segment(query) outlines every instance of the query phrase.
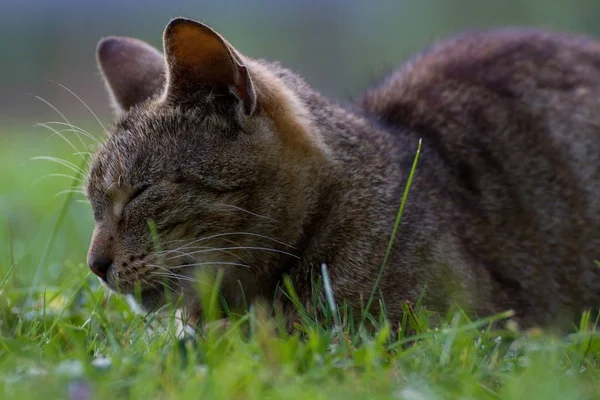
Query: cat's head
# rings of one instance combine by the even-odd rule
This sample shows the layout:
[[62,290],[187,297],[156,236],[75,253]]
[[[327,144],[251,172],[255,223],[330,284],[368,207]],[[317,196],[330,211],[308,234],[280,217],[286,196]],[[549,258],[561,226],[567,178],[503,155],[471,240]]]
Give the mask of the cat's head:
[[146,43],[131,38],[113,37],[102,40],[97,49],[98,62],[119,117],[92,161],[86,185],[86,192],[94,211],[95,227],[88,255],[88,264],[107,286],[124,294],[140,293],[142,309],[151,310],[164,304],[166,291],[194,299],[196,272],[202,268],[223,268],[225,290],[258,292],[261,284],[267,285],[269,278],[293,258],[308,210],[314,202],[317,175],[325,160],[327,151],[316,135],[307,105],[299,97],[295,79],[284,69],[243,56],[211,28],[191,20],[179,18],[168,23],[163,36],[164,55]]

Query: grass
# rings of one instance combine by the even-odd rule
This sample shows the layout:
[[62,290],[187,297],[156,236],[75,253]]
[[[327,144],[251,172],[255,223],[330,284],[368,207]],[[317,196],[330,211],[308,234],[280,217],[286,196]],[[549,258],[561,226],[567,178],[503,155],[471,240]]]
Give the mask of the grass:
[[[48,174],[71,174],[70,168],[31,158],[39,156],[64,158],[78,166],[82,162],[69,145],[56,137],[46,140],[47,134],[37,129],[5,129],[0,135],[0,399],[58,398],[83,399],[187,399],[208,398],[265,399],[286,398],[309,399],[499,399],[596,399],[600,391],[600,340],[594,315],[585,315],[571,335],[559,336],[537,330],[521,333],[493,328],[491,322],[508,317],[504,314],[472,322],[457,309],[438,317],[420,305],[407,305],[401,331],[395,331],[382,319],[374,319],[375,331],[343,326],[330,297],[321,307],[325,318],[318,320],[307,312],[293,335],[286,332],[277,319],[269,319],[259,306],[225,326],[212,322],[194,337],[181,338],[173,316],[160,317],[135,315],[121,297],[108,295],[86,269],[85,256],[92,228],[91,210],[79,194],[71,192],[53,196],[71,187],[73,181],[60,175],[41,179]],[[218,320],[215,295],[206,300]],[[323,268],[323,289],[328,288],[327,269]],[[436,317],[441,321],[436,327],[429,322]]]

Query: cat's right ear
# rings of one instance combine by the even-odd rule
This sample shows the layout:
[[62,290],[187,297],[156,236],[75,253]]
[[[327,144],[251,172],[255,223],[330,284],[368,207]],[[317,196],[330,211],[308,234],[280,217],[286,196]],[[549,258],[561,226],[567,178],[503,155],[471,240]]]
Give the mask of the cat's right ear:
[[121,113],[161,92],[165,83],[166,64],[163,54],[150,45],[140,40],[126,37],[109,37],[100,41],[97,47],[97,61],[103,75],[117,113]]

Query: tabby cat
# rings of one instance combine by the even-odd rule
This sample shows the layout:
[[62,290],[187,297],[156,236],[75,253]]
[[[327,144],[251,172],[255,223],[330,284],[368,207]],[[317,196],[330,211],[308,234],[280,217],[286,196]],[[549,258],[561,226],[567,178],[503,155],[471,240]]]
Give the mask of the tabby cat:
[[[91,269],[109,288],[136,299],[143,311],[157,310],[174,294],[183,300],[182,307],[197,316],[201,311],[196,278],[198,271],[222,271],[221,294],[231,308],[263,299],[272,300],[287,275],[302,301],[310,307],[313,283],[326,263],[335,299],[358,313],[373,292],[419,143],[421,150],[402,218],[375,294],[381,297],[390,321],[399,321],[405,302],[414,303],[421,294],[426,307],[442,312],[457,304],[475,316],[514,309],[516,321],[525,327],[570,322],[584,310],[600,306],[600,212],[600,43],[578,36],[514,28],[466,33],[436,44],[411,59],[352,105],[345,108],[321,96],[300,77],[279,64],[244,56],[208,25],[180,17],[169,22],[163,37],[164,54],[140,40],[112,36],[99,42],[96,56],[119,118],[91,163],[85,190],[94,210],[95,226],[87,260]],[[375,301],[369,311],[377,313],[382,302]]]

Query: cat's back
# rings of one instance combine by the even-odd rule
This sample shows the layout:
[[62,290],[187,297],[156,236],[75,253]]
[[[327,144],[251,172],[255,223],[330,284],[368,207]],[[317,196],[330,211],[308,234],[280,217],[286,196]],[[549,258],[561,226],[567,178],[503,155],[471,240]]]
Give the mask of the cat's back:
[[406,63],[365,95],[362,101],[363,108],[390,121],[433,126],[437,123],[447,123],[447,118],[459,118],[470,115],[468,108],[519,102],[531,108],[531,112],[542,111],[537,107],[552,106],[566,111],[571,108],[557,100],[566,97],[570,98],[570,103],[592,109],[598,108],[598,95],[600,91],[600,43],[583,36],[561,34],[529,29],[499,29],[488,31],[467,33],[436,43]]
[[[500,303],[511,305],[516,301],[533,314],[540,312],[552,313],[564,306],[598,305],[600,293],[600,275],[592,260],[600,258],[600,44],[585,37],[519,29],[504,29],[485,32],[467,33],[434,45],[407,63],[363,97],[362,107],[385,124],[401,127],[401,131],[423,138],[423,159],[434,153],[439,162],[429,168],[436,170],[428,177],[439,176],[436,185],[443,186],[444,198],[439,202],[453,202],[452,222],[455,236],[460,237],[462,257],[490,271],[492,291]],[[420,189],[426,191],[434,184],[425,182]]]
[[[524,157],[531,158],[543,154],[569,167],[586,182],[583,189],[590,194],[590,201],[600,199],[600,43],[584,36],[554,33],[538,30],[512,28],[462,34],[448,40],[439,42],[408,62],[364,96],[362,104],[364,109],[391,124],[398,124],[415,130],[435,143],[442,153],[449,152],[450,156],[463,155],[467,160],[474,150],[490,151],[509,167],[513,157],[517,167]],[[597,201],[594,215],[597,219],[600,205]]]

